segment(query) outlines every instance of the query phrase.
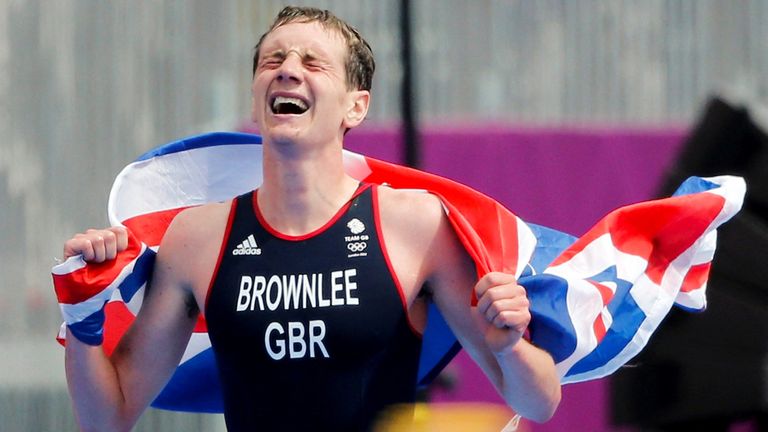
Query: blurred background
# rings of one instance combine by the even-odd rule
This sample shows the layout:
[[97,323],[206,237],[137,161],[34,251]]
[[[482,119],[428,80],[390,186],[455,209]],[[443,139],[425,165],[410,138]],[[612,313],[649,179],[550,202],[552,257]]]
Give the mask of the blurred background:
[[[768,0],[421,0],[417,1],[321,0],[292,2],[327,8],[359,28],[373,48],[377,63],[371,112],[364,126],[348,135],[349,148],[380,158],[410,163],[469,184],[496,198],[527,220],[579,235],[605,213],[618,206],[664,194],[686,174],[745,174],[751,194],[742,218],[724,238],[711,285],[710,311],[693,318],[674,314],[632,368],[618,372],[613,378],[565,387],[562,406],[552,421],[544,425],[522,423],[521,429],[540,431],[605,431],[680,430],[681,425],[697,424],[700,430],[763,431],[768,403],[768,330],[765,267],[768,158],[764,126],[768,124]],[[216,130],[248,130],[252,47],[285,2],[246,0],[87,1],[0,0],[0,354],[0,429],[11,431],[75,430],[63,372],[63,349],[53,340],[61,320],[49,273],[67,237],[91,227],[106,225],[106,201],[113,178],[122,167],[148,149],[183,136]],[[435,401],[475,401],[498,403],[498,398],[462,355],[457,358],[432,394]],[[171,413],[151,410],[135,430],[202,431],[224,430],[221,416]]]

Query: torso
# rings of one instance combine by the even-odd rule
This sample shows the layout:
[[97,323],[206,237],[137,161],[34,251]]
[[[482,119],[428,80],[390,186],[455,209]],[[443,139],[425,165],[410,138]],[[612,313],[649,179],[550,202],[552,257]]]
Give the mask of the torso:
[[[277,233],[260,215],[251,194],[239,197],[232,207],[233,220],[223,219],[227,227],[218,271],[208,270],[214,276],[207,299],[201,283],[193,283],[195,295],[208,320],[209,332],[222,372],[228,425],[232,430],[276,419],[299,430],[321,419],[339,429],[361,429],[382,408],[394,402],[413,402],[421,330],[425,319],[425,301],[417,295],[424,280],[423,264],[406,253],[400,253],[402,240],[410,235],[405,229],[401,234],[387,209],[381,212],[387,220],[379,220],[378,202],[392,200],[391,191],[381,187],[383,198],[379,199],[372,188],[366,188],[322,228],[303,236],[293,237]],[[387,247],[399,250],[394,262],[389,259]],[[392,231],[382,235],[382,225]],[[283,404],[269,403],[274,400],[287,401]],[[312,406],[296,409],[296,404]]]
[[[442,208],[437,197],[425,193],[397,190],[382,186],[378,186],[378,199],[383,239],[389,252],[392,268],[398,280],[409,311],[408,315],[411,323],[418,332],[423,332],[426,322],[427,300],[422,291],[429,275],[429,264],[425,262],[433,251],[428,241],[423,241],[435,235],[438,228],[436,220],[442,217]],[[210,204],[188,210],[196,213],[194,217],[197,240],[192,240],[194,249],[197,253],[186,258],[189,263],[186,280],[203,315],[207,314],[205,308],[206,298],[221,248],[221,240],[224,235],[232,202]]]

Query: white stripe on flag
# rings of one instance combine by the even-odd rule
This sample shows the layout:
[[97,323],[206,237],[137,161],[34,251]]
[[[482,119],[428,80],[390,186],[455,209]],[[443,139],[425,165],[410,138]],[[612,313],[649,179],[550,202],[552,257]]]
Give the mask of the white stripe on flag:
[[[206,147],[169,154],[131,163],[118,174],[111,191],[108,207],[110,223],[117,225],[130,218],[144,214],[219,201],[223,201],[258,187],[262,180],[261,164],[257,163],[262,158],[262,149],[260,145],[243,144]],[[147,190],[151,190],[152,194],[147,194]],[[173,173],[172,179],[167,175]]]
[[73,272],[83,268],[87,265],[81,254],[70,257],[63,262],[53,266],[52,270],[52,274],[57,275],[65,275]]
[[556,365],[557,371],[562,379],[571,367],[594,349],[597,345],[597,340],[593,331],[593,323],[604,308],[602,297],[592,284],[585,280],[577,279],[566,279],[568,286],[566,302],[569,319],[574,327],[577,343],[573,353]]
[[345,150],[343,156],[344,171],[349,175],[357,180],[362,180],[369,176],[372,172],[366,161],[364,156],[356,153],[350,152]]
[[517,225],[518,255],[517,268],[515,272],[515,277],[520,277],[530,261],[535,251],[537,240],[535,235],[529,226],[524,221],[519,218],[516,218]]
[[178,364],[181,364],[192,358],[207,349],[211,348],[211,343],[209,338],[208,333],[204,333],[194,332],[191,336],[189,342],[183,355]]

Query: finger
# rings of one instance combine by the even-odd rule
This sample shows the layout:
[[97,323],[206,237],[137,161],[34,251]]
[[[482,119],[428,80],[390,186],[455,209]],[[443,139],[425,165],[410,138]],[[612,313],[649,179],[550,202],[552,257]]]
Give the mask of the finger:
[[116,239],[116,251],[120,252],[128,248],[128,232],[127,228],[120,226],[115,226],[107,229],[115,235]]
[[63,260],[67,260],[70,257],[76,255],[80,253],[75,244],[74,245],[75,241],[74,239],[70,239],[65,242],[62,255],[63,256]]
[[495,317],[492,323],[494,326],[500,329],[505,328],[509,328],[519,332],[524,332],[530,322],[530,314],[528,310],[507,311],[503,311]]
[[475,291],[478,298],[480,298],[487,290],[496,286],[505,284],[516,283],[516,278],[511,274],[496,272],[489,272],[479,280],[475,287]]
[[82,255],[84,260],[89,260],[93,258],[93,251],[89,240],[83,234],[79,234],[66,242],[65,243],[63,251],[63,259],[65,260],[73,256]]
[[477,306],[481,313],[485,313],[490,305],[494,302],[504,299],[510,299],[520,297],[526,297],[526,292],[524,288],[516,283],[501,285],[492,287],[485,291],[482,296],[478,296],[478,301]]
[[104,250],[105,256],[105,260],[111,260],[115,258],[118,252],[117,247],[117,236],[113,231],[109,230],[105,230],[103,234]]
[[490,304],[484,315],[487,321],[491,323],[495,321],[498,316],[504,312],[511,311],[511,312],[522,311],[528,311],[529,303],[526,297],[517,297],[512,299],[504,299],[496,301]]
[[79,249],[79,253],[81,253],[85,261],[93,261],[95,258],[95,254],[91,240],[88,238],[82,238],[81,242],[81,246]]
[[102,233],[98,233],[93,235],[90,240],[93,250],[93,257],[92,261],[98,263],[103,262],[106,257],[105,241]]

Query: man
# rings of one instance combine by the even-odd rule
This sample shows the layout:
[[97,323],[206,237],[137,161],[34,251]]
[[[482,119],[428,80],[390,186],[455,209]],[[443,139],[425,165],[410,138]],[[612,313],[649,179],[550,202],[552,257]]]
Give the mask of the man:
[[[541,422],[551,417],[560,399],[560,387],[551,356],[522,339],[530,318],[525,291],[510,274],[490,273],[477,282],[473,265],[446,218],[440,200],[432,195],[359,184],[342,170],[342,143],[345,132],[359,125],[367,114],[374,63],[369,46],[354,29],[325,10],[286,7],[256,46],[252,92],[252,118],[263,136],[263,183],[257,191],[228,201],[189,209],[176,216],[162,241],[151,282],[139,315],[110,358],[105,357],[97,338],[70,325],[66,353],[66,372],[78,422],[86,430],[128,430],[166,383],[182,355],[199,313],[205,315],[222,382],[227,426],[231,430],[358,430],[365,429],[391,404],[413,402],[421,331],[425,328],[428,301],[435,301],[462,345],[484,371],[510,406],[523,416]],[[88,263],[110,260],[126,248],[128,235],[121,227],[78,234],[64,244],[64,258],[81,254]],[[477,308],[469,306],[472,286],[478,298]]]

